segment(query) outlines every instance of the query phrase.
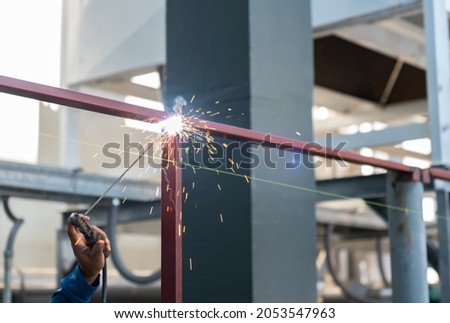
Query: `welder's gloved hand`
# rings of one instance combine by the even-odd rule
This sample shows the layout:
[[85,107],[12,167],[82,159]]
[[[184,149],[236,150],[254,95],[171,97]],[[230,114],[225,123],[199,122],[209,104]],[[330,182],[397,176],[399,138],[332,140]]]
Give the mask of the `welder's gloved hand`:
[[111,250],[110,242],[105,232],[95,226],[91,226],[100,234],[100,238],[92,248],[88,247],[83,235],[71,223],[69,219],[67,223],[68,227],[68,235],[71,241],[72,248],[75,256],[78,262],[78,265],[86,280],[91,285],[95,280],[104,266],[106,260],[104,255],[105,253],[109,254]]

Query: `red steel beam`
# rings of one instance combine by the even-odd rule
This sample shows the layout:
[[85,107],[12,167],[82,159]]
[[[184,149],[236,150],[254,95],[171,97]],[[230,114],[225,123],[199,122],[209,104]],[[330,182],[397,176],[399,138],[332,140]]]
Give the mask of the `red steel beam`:
[[347,151],[337,151],[330,147],[325,147],[313,142],[307,142],[274,135],[243,128],[223,124],[204,120],[192,120],[194,126],[205,131],[231,139],[242,141],[252,141],[266,145],[276,147],[280,149],[288,149],[311,154],[317,156],[327,158],[333,158],[337,160],[342,160],[355,164],[368,165],[394,171],[408,173],[413,175],[417,173],[417,168],[408,166],[400,163],[370,157],[366,157],[359,154]]
[[450,172],[446,170],[438,168],[431,168],[430,167],[429,172],[432,178],[436,179],[440,179],[450,181]]
[[[97,112],[117,116],[139,120],[146,120],[152,122],[156,122],[167,118],[170,114],[166,112],[157,111],[134,105],[68,90],[39,84],[11,78],[0,75],[0,91],[3,92],[77,108],[79,109]],[[341,159],[351,163],[368,165],[394,171],[415,174],[417,169],[400,163],[362,156],[356,153],[345,151],[335,151],[329,147],[323,147],[314,143],[291,139],[286,137],[277,136],[242,128],[198,119],[200,120],[193,120],[194,125],[201,129],[220,136],[243,141],[253,141],[280,148],[281,149],[292,149],[312,154],[320,157]]]
[[161,177],[161,233],[162,237],[161,241],[162,245],[161,250],[161,301],[167,303],[182,302],[182,200],[182,170],[180,166],[181,160],[181,150],[178,136],[172,136],[164,146],[163,151]]
[[35,83],[7,77],[0,75],[0,92],[2,92],[61,105],[99,113],[138,120],[143,120],[152,122],[156,122],[165,119],[170,115],[166,112],[158,111],[139,106],[82,93],[70,90]]

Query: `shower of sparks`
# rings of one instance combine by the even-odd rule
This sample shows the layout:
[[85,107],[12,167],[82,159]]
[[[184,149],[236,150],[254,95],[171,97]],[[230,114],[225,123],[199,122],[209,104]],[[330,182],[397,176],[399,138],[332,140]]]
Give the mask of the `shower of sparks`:
[[[197,154],[206,149],[208,154],[208,158],[212,163],[217,157],[218,150],[215,138],[211,135],[210,130],[216,130],[209,127],[206,120],[199,119],[199,116],[203,115],[211,117],[219,116],[222,112],[206,109],[208,108],[196,108],[192,107],[185,109],[187,104],[183,98],[177,97],[174,105],[172,109],[173,113],[168,117],[158,123],[160,131],[155,135],[150,135],[145,138],[152,141],[153,148],[152,153],[155,158],[164,158],[164,150],[167,146],[171,149],[174,136],[177,136],[181,142],[195,143],[196,145],[182,146],[183,154],[193,153]],[[184,204],[188,201],[190,190],[194,190],[196,184],[193,180],[190,186],[184,187],[176,192],[176,198],[180,198]],[[177,166],[186,165],[190,167],[194,175],[196,174],[196,167],[181,159],[174,161],[164,161],[176,164]],[[238,173],[239,165],[231,158],[227,158],[230,164],[229,169],[230,173]],[[164,189],[168,192],[170,189],[162,187],[156,187],[156,196],[160,196]],[[186,226],[179,226],[177,229],[179,235],[186,232]],[[225,109],[228,113],[223,117],[228,118],[234,117],[228,114],[233,110],[231,106]],[[189,264],[190,270],[193,270],[193,261],[190,257]],[[224,216],[220,212],[219,217],[221,223],[224,223]],[[194,94],[189,101],[191,105],[194,101],[196,97]],[[219,191],[223,191],[220,184],[216,184]],[[230,144],[222,143],[223,148],[227,148]],[[153,210],[153,205],[148,213],[152,214]],[[249,183],[249,179],[245,174],[245,180]],[[215,169],[218,176],[222,173]],[[163,211],[170,212],[169,207]],[[197,203],[194,203],[194,208],[197,208]],[[221,102],[216,100],[215,105]],[[147,173],[150,166],[144,171]],[[157,168],[152,170],[156,172]],[[242,112],[242,116],[246,115]]]

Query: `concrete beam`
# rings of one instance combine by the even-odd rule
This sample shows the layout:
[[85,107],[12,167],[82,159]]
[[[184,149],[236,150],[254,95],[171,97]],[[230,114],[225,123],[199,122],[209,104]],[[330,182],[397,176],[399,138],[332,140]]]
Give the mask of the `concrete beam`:
[[392,122],[398,119],[408,122],[407,116],[410,116],[412,120],[414,115],[420,115],[427,114],[427,100],[417,100],[408,102],[388,105],[385,109],[380,108],[375,111],[371,111],[355,112],[348,114],[331,118],[326,120],[319,121],[314,124],[314,131],[317,137],[317,135],[335,130],[341,127],[348,126],[354,124],[359,124],[363,122],[372,122],[376,121],[387,122]]
[[[391,145],[397,144],[407,140],[419,139],[429,137],[428,123],[419,124],[415,123],[405,125],[389,127],[385,129],[377,131],[373,131],[365,133],[359,133],[352,135],[332,135],[333,146],[339,143],[346,143],[344,149],[349,150],[358,149],[364,147],[371,147]],[[327,146],[329,140],[329,136],[323,136],[315,139],[316,142],[323,146]]]
[[[108,176],[89,174],[84,173],[78,170],[71,170],[47,166],[39,166],[0,161],[0,194],[12,196],[70,202],[91,202],[103,193],[115,179]],[[124,199],[126,196],[128,201],[143,201],[150,202],[156,195],[156,191],[159,184],[153,184],[148,182],[125,179],[108,193],[106,197]],[[122,192],[124,186],[127,186],[126,192]]]

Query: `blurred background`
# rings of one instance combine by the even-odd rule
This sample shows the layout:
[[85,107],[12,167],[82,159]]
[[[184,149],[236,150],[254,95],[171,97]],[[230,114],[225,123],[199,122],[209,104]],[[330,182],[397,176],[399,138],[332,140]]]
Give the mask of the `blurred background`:
[[[448,17],[449,1],[379,0],[368,1],[348,0],[281,1],[269,0],[187,0],[107,0],[0,0],[0,75],[78,91],[159,110],[168,110],[177,94],[184,96],[197,117],[333,147],[339,147],[367,156],[422,168],[448,165],[448,106],[449,102]],[[297,168],[271,170],[261,164],[245,173],[256,179],[249,184],[205,171],[194,174],[191,169],[184,170],[184,184],[191,195],[182,206],[185,226],[183,284],[184,301],[197,302],[303,302],[392,301],[391,244],[387,232],[386,169],[310,157],[315,167],[302,163]],[[5,208],[0,208],[0,250],[8,251],[0,260],[0,276],[9,277],[0,284],[6,302],[46,302],[75,262],[64,231],[65,218],[72,211],[84,211],[126,168],[124,157],[119,167],[107,168],[112,156],[105,155],[105,144],[118,143],[117,154],[123,158],[129,142],[144,144],[154,141],[159,129],[147,123],[95,113],[0,93],[0,190]],[[110,302],[160,302],[161,231],[160,226],[160,169],[146,165],[133,168],[91,215],[95,224],[115,232],[117,255],[109,277]],[[448,199],[447,184],[431,182],[420,197],[420,210],[427,241],[423,245],[428,265],[424,267],[428,301],[441,301],[439,270],[448,270],[439,253],[438,218],[436,191],[444,192],[444,201]],[[8,238],[13,226],[7,211],[24,221],[15,238],[13,249],[8,249]],[[112,209],[118,212],[118,223],[111,224]],[[445,80],[445,88],[439,88],[439,80]],[[138,156],[135,148],[130,160]]]

